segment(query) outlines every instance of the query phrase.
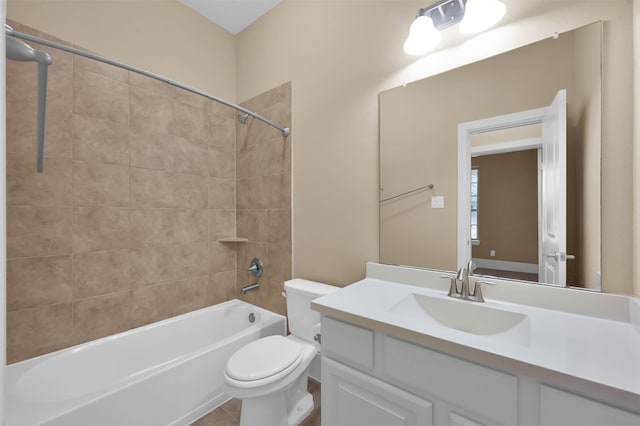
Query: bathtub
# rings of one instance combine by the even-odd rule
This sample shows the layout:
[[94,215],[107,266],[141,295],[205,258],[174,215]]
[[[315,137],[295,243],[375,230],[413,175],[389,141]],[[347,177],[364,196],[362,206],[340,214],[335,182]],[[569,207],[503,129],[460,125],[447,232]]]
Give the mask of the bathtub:
[[6,386],[5,421],[7,426],[45,425],[84,426],[133,426],[188,425],[230,398],[223,392],[223,371],[227,360],[233,352],[245,344],[262,336],[285,333],[285,317],[238,300],[232,300],[227,302],[42,356],[10,365],[5,369]]

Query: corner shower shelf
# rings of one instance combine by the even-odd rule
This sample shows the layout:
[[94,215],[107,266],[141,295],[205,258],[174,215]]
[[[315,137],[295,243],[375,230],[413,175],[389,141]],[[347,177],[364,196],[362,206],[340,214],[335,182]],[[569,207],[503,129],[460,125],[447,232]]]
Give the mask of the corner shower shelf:
[[250,241],[247,239],[249,238],[239,237],[223,237],[225,238],[220,238],[219,237],[218,242],[225,243],[242,243]]

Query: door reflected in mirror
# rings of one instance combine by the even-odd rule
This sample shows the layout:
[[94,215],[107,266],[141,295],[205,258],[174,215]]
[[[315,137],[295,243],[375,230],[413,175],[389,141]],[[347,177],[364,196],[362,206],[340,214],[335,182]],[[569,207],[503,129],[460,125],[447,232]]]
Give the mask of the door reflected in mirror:
[[[557,39],[546,40],[435,76],[383,92],[380,96],[380,162],[381,200],[433,183],[434,187],[380,204],[380,262],[445,270],[456,270],[471,257],[490,275],[507,276],[515,272],[515,279],[589,288],[600,288],[600,250],[601,54],[602,22],[564,33]],[[566,160],[562,162],[565,167],[566,196],[558,198],[557,173],[542,174],[544,160],[540,148],[526,145],[542,136],[542,126],[510,127],[495,134],[476,132],[472,135],[474,163],[478,174],[478,201],[473,213],[471,201],[471,151],[464,160],[467,166],[461,168],[458,148],[459,124],[548,107],[558,92],[566,88]],[[565,222],[565,247],[544,249],[542,224]],[[547,188],[552,198],[564,205],[563,220],[542,209],[542,198]],[[525,142],[522,147],[505,159],[491,149],[514,141]],[[507,174],[510,168],[529,173],[526,177]],[[472,238],[472,213],[479,233]],[[468,236],[463,236],[460,230],[464,224]],[[516,184],[531,185],[529,190]],[[545,181],[545,176],[554,176],[553,180]],[[464,202],[459,196],[465,190]],[[503,244],[508,238],[511,246]],[[433,197],[440,203],[432,204]]]
[[495,276],[537,282],[539,277],[539,148],[472,156],[471,200],[472,252],[471,256],[477,267],[475,274]]

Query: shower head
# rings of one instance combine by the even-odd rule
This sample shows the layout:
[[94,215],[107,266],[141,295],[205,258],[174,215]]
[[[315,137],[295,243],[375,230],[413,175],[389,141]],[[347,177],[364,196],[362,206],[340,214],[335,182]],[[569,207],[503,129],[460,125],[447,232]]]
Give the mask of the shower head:
[[237,117],[240,123],[245,125],[248,119],[249,115],[245,113],[246,114],[238,114]]
[[52,63],[52,59],[50,55],[44,52],[34,50],[31,46],[13,36],[14,30],[9,26],[5,24],[6,38],[6,57],[13,60],[24,61],[33,61],[40,64],[49,65]]

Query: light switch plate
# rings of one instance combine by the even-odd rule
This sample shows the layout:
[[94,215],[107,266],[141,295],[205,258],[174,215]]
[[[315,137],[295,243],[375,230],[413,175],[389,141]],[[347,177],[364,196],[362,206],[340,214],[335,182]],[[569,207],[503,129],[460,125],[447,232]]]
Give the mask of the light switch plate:
[[431,208],[444,208],[444,196],[433,196],[431,199]]

